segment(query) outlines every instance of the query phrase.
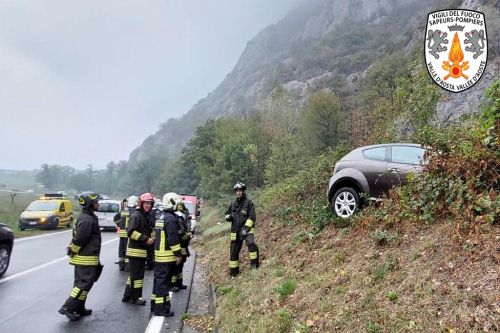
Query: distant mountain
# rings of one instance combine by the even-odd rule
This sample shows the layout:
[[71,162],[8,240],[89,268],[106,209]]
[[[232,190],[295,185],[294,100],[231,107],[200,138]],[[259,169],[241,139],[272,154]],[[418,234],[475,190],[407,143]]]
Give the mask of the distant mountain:
[[354,1],[328,0],[308,0],[276,24],[266,28],[248,43],[237,64],[216,89],[196,104],[182,117],[168,120],[131,153],[129,161],[132,165],[139,161],[158,154],[174,156],[179,153],[196,129],[209,119],[224,116],[244,116],[250,114],[277,84],[305,99],[310,92],[342,84],[355,91],[367,68],[381,56],[395,49],[402,49],[409,53],[417,43],[424,43],[425,23],[428,12],[442,8],[455,8],[460,5],[468,9],[486,8],[490,44],[489,61],[486,73],[476,86],[461,94],[442,94],[446,97],[438,106],[438,118],[442,121],[452,120],[460,114],[476,111],[484,87],[498,77],[500,47],[498,1],[476,0],[457,1],[419,0],[358,0]]

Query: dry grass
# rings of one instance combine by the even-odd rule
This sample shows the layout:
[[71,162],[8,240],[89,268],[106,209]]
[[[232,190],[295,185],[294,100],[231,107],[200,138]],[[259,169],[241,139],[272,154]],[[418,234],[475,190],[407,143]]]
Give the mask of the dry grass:
[[[411,225],[399,230],[397,236],[385,246],[376,245],[371,228],[354,226],[347,229],[337,229],[329,225],[314,242],[300,236],[305,225],[276,226],[261,216],[255,239],[261,250],[262,265],[258,271],[250,271],[247,251],[244,247],[240,256],[242,273],[238,279],[230,279],[228,275],[229,233],[215,234],[204,239],[201,245],[209,257],[209,279],[216,289],[218,297],[216,323],[223,332],[470,332],[497,331],[500,320],[500,265],[500,229],[498,225],[487,225],[477,239],[462,247],[452,240],[453,226],[446,223],[425,227]],[[295,292],[282,298],[276,289],[288,279],[296,280]],[[398,297],[389,297],[390,293]]]

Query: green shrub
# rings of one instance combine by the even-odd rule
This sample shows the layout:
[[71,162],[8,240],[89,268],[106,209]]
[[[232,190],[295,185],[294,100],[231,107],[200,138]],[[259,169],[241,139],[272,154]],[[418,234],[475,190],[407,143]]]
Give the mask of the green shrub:
[[280,300],[283,300],[294,292],[296,287],[296,280],[292,278],[288,278],[281,282],[281,283],[276,289],[275,287],[275,292],[277,293]]

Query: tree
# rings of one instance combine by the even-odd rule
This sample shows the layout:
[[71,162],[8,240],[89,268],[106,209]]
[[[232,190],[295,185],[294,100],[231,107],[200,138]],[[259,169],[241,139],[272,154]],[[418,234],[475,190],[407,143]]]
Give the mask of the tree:
[[329,92],[321,91],[310,95],[307,107],[302,120],[302,128],[308,152],[314,155],[325,151],[327,148],[336,146],[344,137],[344,125],[343,116],[341,113],[341,103],[338,96]]

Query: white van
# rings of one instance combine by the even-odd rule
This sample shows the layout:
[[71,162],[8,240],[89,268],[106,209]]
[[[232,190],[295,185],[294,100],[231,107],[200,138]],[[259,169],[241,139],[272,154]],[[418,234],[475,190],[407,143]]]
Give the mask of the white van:
[[101,228],[105,229],[109,229],[116,230],[116,225],[114,221],[114,217],[117,213],[121,211],[121,201],[115,200],[100,200],[98,209],[95,213],[99,220],[99,224]]

